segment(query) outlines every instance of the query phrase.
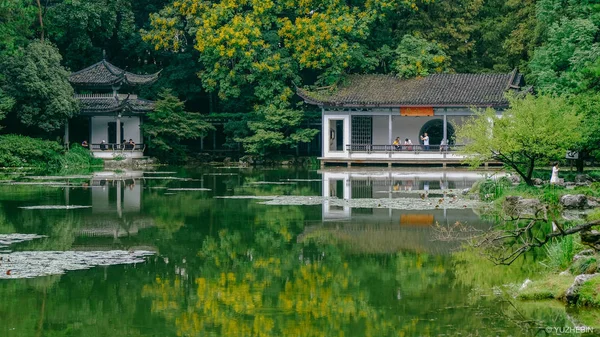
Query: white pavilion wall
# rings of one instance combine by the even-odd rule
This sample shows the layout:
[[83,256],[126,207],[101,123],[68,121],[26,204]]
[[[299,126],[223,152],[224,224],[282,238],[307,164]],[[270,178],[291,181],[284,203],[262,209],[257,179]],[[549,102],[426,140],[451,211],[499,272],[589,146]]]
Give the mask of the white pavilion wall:
[[389,139],[389,116],[373,116],[373,121],[372,144],[377,145],[390,145]]
[[419,144],[419,133],[423,125],[429,121],[436,119],[440,119],[444,116],[424,117],[393,116],[393,139],[399,137],[403,141],[407,138],[411,140],[413,144]]
[[[92,144],[99,144],[104,140],[108,143],[108,122],[116,122],[116,118],[107,116],[96,116],[91,118],[91,129],[92,133],[91,140]],[[123,133],[122,138],[128,141],[130,138],[137,144],[141,143],[140,119],[137,115],[130,117],[121,117],[121,123],[123,126]]]
[[101,116],[91,117],[91,143],[97,144],[101,143],[103,139],[108,143],[108,123],[116,120],[115,117]]
[[137,144],[142,143],[140,135],[140,118],[136,116],[131,117],[121,117],[121,123],[123,123],[123,137],[127,142],[130,138]]

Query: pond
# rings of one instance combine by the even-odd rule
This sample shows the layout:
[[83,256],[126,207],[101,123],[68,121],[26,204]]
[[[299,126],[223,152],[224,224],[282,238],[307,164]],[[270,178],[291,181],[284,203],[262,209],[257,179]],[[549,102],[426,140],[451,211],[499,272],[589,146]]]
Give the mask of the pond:
[[531,336],[550,328],[574,327],[573,313],[556,302],[514,303],[511,297],[493,295],[520,284],[535,272],[536,255],[509,268],[494,267],[481,257],[459,249],[461,242],[440,238],[439,228],[460,222],[482,231],[494,224],[481,218],[475,203],[461,193],[488,172],[419,170],[369,171],[217,168],[207,169],[162,168],[157,171],[102,172],[71,177],[36,177],[0,185],[0,335],[9,337],[42,336],[455,336]]

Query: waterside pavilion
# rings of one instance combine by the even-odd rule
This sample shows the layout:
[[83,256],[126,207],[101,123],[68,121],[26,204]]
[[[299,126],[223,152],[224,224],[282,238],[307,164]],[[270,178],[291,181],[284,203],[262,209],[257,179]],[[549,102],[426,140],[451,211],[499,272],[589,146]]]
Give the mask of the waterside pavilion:
[[[349,75],[336,86],[312,90],[298,89],[297,93],[306,103],[320,106],[322,113],[322,155],[320,159],[322,167],[328,163],[359,164],[386,164],[390,167],[395,164],[460,164],[464,157],[455,151],[462,145],[454,143],[454,128],[462,124],[464,118],[474,115],[473,108],[494,108],[499,115],[508,107],[507,92],[520,92],[526,90],[523,76],[515,70],[507,74],[436,74],[414,79],[402,79],[388,75]],[[419,137],[427,132],[430,140],[428,150]],[[392,145],[397,136],[401,139],[401,146]],[[406,139],[410,139],[413,145],[404,145]]]
[[[71,74],[69,80],[77,92],[75,96],[80,102],[80,115],[89,119],[89,147],[95,157],[104,158],[112,158],[119,155],[126,157],[138,158],[143,156],[145,146],[142,142],[143,139],[141,129],[144,114],[153,110],[155,102],[139,98],[136,94],[123,94],[118,91],[124,89],[130,90],[136,87],[153,84],[157,79],[160,72],[148,75],[140,75],[128,72],[115,66],[104,59],[99,62],[84,69]],[[69,122],[65,128],[65,144],[69,143]],[[133,139],[135,146],[123,145],[123,140],[127,141]]]

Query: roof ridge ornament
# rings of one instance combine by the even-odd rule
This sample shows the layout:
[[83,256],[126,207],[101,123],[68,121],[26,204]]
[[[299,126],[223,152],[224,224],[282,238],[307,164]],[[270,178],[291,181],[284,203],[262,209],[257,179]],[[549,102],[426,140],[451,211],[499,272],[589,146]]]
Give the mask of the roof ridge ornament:
[[102,51],[102,59],[105,60],[106,60],[106,52],[104,48]]

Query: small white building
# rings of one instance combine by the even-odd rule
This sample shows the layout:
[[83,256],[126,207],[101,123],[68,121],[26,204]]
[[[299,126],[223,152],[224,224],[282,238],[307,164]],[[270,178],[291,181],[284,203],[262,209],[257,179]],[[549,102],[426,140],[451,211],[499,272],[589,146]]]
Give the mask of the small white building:
[[[88,145],[94,156],[101,158],[112,158],[117,156],[132,157],[142,157],[145,148],[141,128],[144,114],[153,110],[154,102],[142,99],[133,94],[121,94],[117,92],[121,89],[130,89],[137,86],[148,85],[155,82],[160,72],[149,75],[140,75],[131,73],[114,66],[104,59],[89,67],[71,74],[69,80],[79,94],[75,96],[80,102],[80,116],[89,117],[89,132]],[[68,122],[65,129],[65,144],[69,141]]]
[[[509,106],[505,94],[510,91],[523,91],[524,77],[515,70],[507,74],[438,74],[412,79],[402,79],[388,75],[349,75],[335,86],[312,90],[298,89],[297,93],[306,103],[317,105],[322,109],[322,151],[321,164],[334,163],[345,163],[349,166],[356,163],[411,164],[460,163],[464,158],[455,152],[462,144],[455,144],[454,131],[465,118],[473,115],[473,108],[494,108],[499,115]],[[422,138],[426,132],[428,137],[428,146]],[[400,144],[393,144],[398,137]]]

